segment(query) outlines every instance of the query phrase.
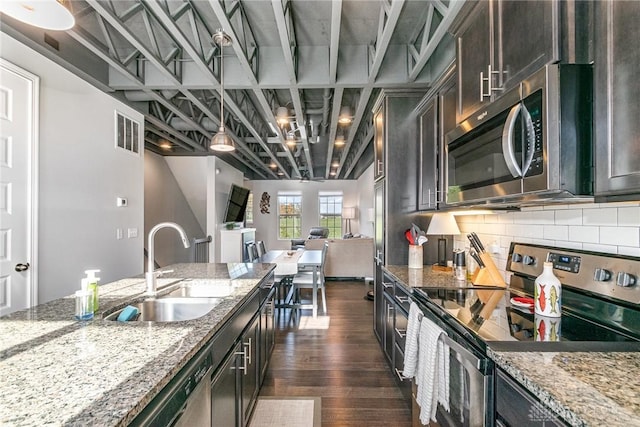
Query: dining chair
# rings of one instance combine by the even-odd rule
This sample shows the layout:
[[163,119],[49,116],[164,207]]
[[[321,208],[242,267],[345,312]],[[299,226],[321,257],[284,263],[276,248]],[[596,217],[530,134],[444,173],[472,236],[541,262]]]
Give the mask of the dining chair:
[[258,255],[259,257],[263,256],[266,252],[264,241],[261,240],[256,242],[257,249]]
[[[321,291],[323,308],[323,312],[326,316],[327,312],[324,270],[327,250],[328,250],[329,243],[325,242],[322,248],[321,257],[321,262],[319,270],[317,273],[316,278],[318,282],[317,289]],[[313,289],[313,272],[302,272],[297,274],[293,278],[292,284],[293,288],[294,294],[299,300],[299,289]]]
[[259,256],[257,247],[254,241],[246,242],[246,246],[249,262],[255,262],[258,258]]

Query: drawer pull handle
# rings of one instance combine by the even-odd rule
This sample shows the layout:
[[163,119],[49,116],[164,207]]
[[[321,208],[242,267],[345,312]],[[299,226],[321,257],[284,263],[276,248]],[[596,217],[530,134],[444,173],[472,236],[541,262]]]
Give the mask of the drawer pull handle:
[[400,381],[404,381],[410,379],[410,378],[404,376],[402,372],[399,369],[395,368],[394,367],[395,372],[398,377]]
[[401,330],[397,328],[395,328],[395,330],[398,336],[402,338],[406,337],[406,329]]

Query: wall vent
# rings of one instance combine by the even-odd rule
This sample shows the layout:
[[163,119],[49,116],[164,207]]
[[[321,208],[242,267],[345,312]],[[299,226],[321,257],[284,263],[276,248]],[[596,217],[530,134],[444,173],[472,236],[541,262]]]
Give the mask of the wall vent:
[[140,151],[141,140],[140,123],[125,115],[120,112],[116,111],[115,114],[116,138],[116,147],[130,152],[134,154],[138,155]]

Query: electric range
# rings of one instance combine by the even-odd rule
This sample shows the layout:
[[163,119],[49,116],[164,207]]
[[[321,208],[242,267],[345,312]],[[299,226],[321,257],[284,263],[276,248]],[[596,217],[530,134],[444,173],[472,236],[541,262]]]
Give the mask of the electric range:
[[[464,289],[454,289],[414,288],[413,297],[484,354],[488,346],[497,351],[640,351],[640,258],[529,244],[511,243],[507,270],[512,274],[507,289],[493,289],[474,286]],[[545,261],[553,262],[554,273],[562,283],[562,314],[559,319],[535,315],[533,309],[522,305],[515,297],[533,298],[535,278],[541,273]]]

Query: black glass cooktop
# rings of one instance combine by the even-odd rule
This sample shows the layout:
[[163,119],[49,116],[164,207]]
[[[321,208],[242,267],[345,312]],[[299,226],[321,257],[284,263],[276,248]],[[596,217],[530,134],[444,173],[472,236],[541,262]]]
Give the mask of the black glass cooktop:
[[532,309],[512,301],[512,297],[527,297],[518,291],[467,289],[458,290],[419,288],[414,288],[415,299],[459,332],[483,348],[487,346],[500,351],[640,351],[640,336],[634,335],[639,331],[628,328],[628,324],[638,327],[637,311],[630,311],[624,307],[603,305],[591,299],[584,300],[580,295],[567,291],[562,293],[567,302],[563,304],[562,315],[559,319],[535,315]]

